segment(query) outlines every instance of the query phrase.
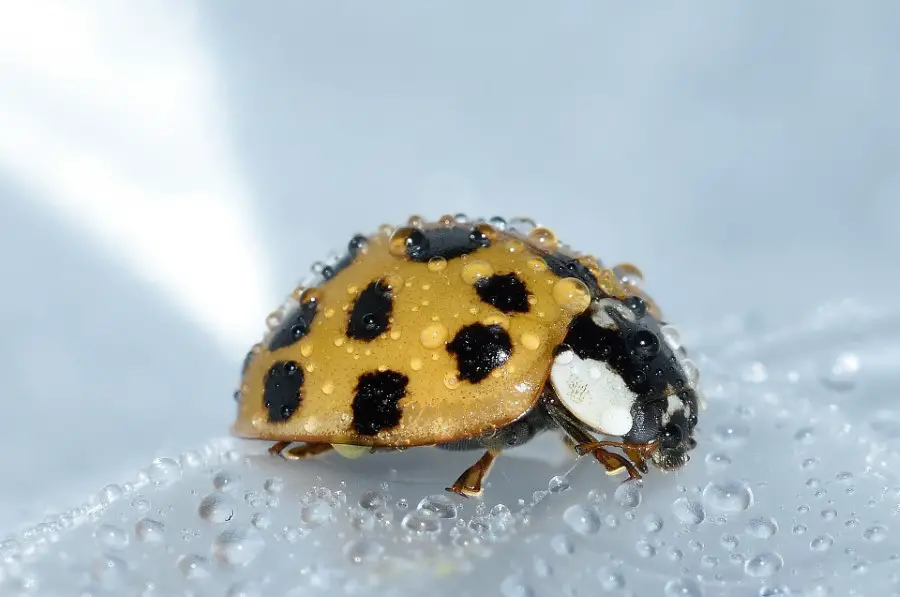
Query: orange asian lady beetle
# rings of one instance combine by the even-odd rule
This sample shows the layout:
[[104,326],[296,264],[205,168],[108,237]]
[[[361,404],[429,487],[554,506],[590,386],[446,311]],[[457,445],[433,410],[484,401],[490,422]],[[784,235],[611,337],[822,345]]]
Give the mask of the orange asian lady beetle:
[[[676,470],[688,462],[698,415],[697,370],[655,303],[640,288],[640,271],[630,264],[612,268],[559,242],[550,230],[523,219],[469,220],[460,214],[429,222],[413,216],[403,228],[382,227],[372,236],[353,236],[345,255],[314,267],[315,279],[296,288],[285,305],[273,315],[269,333],[247,354],[238,393],[239,410],[232,431],[236,436],[276,441],[270,452],[295,460],[335,449],[349,456],[364,450],[433,446],[454,450],[483,449],[485,454],[447,489],[465,496],[478,495],[494,460],[503,449],[522,444],[545,430],[557,430],[579,454],[591,453],[610,474],[625,471],[631,479],[648,472],[648,460],[661,470]],[[597,434],[620,439],[598,439]]]

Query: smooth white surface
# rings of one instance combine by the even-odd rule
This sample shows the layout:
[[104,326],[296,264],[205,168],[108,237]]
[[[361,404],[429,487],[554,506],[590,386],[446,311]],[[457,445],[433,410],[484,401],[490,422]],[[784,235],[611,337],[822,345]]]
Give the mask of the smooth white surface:
[[[104,484],[128,478],[155,455],[173,455],[225,432],[233,414],[231,395],[245,347],[261,330],[264,318],[312,262],[356,233],[417,213],[527,214],[554,228],[564,242],[594,250],[608,263],[627,259],[642,266],[651,291],[686,337],[730,338],[730,349],[755,339],[760,316],[788,322],[827,300],[857,295],[865,304],[896,305],[900,294],[895,262],[900,252],[900,154],[899,5],[894,2],[699,3],[658,6],[579,1],[561,8],[543,3],[458,3],[438,7],[411,1],[376,3],[281,3],[263,8],[239,2],[79,2],[0,2],[0,254],[3,393],[0,530],[14,531],[81,502]],[[880,385],[897,359],[896,330],[861,339],[882,349],[868,353],[859,370],[877,374],[859,387],[842,417],[884,432],[897,427],[895,385]],[[499,464],[496,479],[518,479],[507,497],[530,492],[551,469]],[[831,361],[847,350],[844,340],[833,345],[792,344],[791,357],[803,362],[806,349],[823,348]],[[445,484],[465,459],[430,463]],[[886,445],[882,440],[847,455],[857,466]],[[757,502],[769,515],[778,502]],[[775,488],[783,479],[760,479]]]

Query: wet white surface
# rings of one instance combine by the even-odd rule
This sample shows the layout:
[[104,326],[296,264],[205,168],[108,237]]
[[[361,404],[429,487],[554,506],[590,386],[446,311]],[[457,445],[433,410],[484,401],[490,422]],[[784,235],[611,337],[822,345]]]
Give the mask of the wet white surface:
[[[4,388],[0,472],[0,534],[16,537],[3,545],[0,594],[141,593],[151,581],[159,594],[241,594],[237,582],[257,583],[261,594],[368,591],[367,582],[401,595],[427,585],[434,594],[585,594],[685,595],[881,595],[897,589],[897,441],[900,423],[896,402],[900,279],[892,274],[900,247],[898,155],[897,4],[884,2],[662,10],[580,2],[561,14],[543,8],[466,3],[431,13],[411,2],[351,11],[334,4],[253,11],[237,3],[159,3],[154,10],[87,1],[77,12],[62,1],[5,6],[0,24],[0,263],[6,290],[0,302]],[[135,473],[157,457],[178,458],[226,434],[239,363],[267,313],[313,262],[354,234],[417,212],[431,216],[458,212],[528,214],[555,229],[563,240],[612,261],[633,260],[687,341],[702,348],[701,383],[709,395],[697,454],[683,474],[648,477],[637,500],[586,460],[525,516],[520,510],[572,463],[538,460],[542,445],[499,461],[483,508],[461,501],[455,519],[409,513],[466,467],[471,456],[420,451],[348,461],[333,455],[303,467],[260,456],[265,446],[241,442],[140,478]],[[390,495],[390,525],[355,511],[369,489]],[[77,507],[110,482],[125,492],[108,506]],[[218,501],[205,502],[221,469],[231,476]]]

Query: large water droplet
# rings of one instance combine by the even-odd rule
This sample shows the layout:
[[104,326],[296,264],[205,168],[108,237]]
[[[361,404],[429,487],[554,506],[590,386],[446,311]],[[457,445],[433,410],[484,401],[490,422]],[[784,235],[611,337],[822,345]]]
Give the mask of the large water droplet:
[[753,504],[753,495],[751,489],[744,483],[733,481],[725,481],[727,482],[710,483],[704,488],[702,496],[703,500],[707,507],[724,512],[734,513],[746,510]]
[[845,352],[838,355],[833,362],[828,365],[822,373],[820,378],[823,384],[827,387],[837,391],[846,391],[850,390],[855,386],[861,366],[860,358],[855,353],[849,352]]
[[201,518],[206,521],[219,524],[230,521],[234,515],[236,504],[232,497],[224,493],[218,492],[212,492],[202,499],[198,509],[198,513]]
[[209,561],[205,558],[196,554],[186,554],[179,557],[175,564],[185,578],[190,579],[200,579],[210,577]]
[[718,471],[726,469],[731,465],[732,461],[731,457],[725,453],[721,452],[711,452],[705,457],[705,461],[710,470]]
[[754,537],[765,539],[772,537],[777,532],[778,528],[777,522],[773,519],[769,517],[758,517],[750,520],[747,525],[746,529],[746,533]]
[[300,520],[305,526],[313,528],[322,526],[330,522],[334,519],[334,514],[332,506],[325,500],[317,499],[302,507],[300,513]]
[[243,527],[235,529],[228,529],[219,534],[213,542],[212,551],[217,560],[223,563],[234,566],[243,566],[254,560],[264,548],[265,543],[258,531],[251,527]]
[[748,576],[757,577],[765,577],[773,575],[782,568],[784,562],[782,556],[775,552],[762,553],[751,558],[744,563],[744,571]]
[[431,513],[420,510],[415,510],[406,514],[401,521],[401,525],[410,532],[422,535],[429,535],[439,533],[441,529],[441,521]]
[[151,482],[158,486],[168,485],[177,481],[181,478],[182,472],[181,466],[176,460],[169,458],[156,458],[147,471],[148,476]]
[[115,526],[107,524],[102,524],[96,528],[93,534],[94,540],[102,547],[119,550],[125,548],[129,542],[128,534],[123,530]]
[[563,475],[559,475],[552,477],[549,481],[548,486],[548,490],[552,493],[560,493],[569,489],[570,483],[567,477]]
[[672,512],[682,523],[694,525],[698,524],[704,520],[705,514],[703,507],[700,503],[689,499],[685,497],[680,497],[672,503]]
[[699,585],[694,580],[686,578],[669,580],[665,585],[664,589],[666,597],[703,597],[703,592]]
[[359,500],[359,505],[363,508],[369,510],[373,510],[387,505],[387,501],[381,493],[375,490],[368,490],[361,494]]
[[642,481],[639,479],[635,479],[620,484],[615,490],[614,495],[617,502],[624,508],[634,508],[641,504],[642,498],[642,491],[641,493]]
[[875,525],[865,530],[863,535],[865,539],[874,542],[881,542],[887,539],[888,529],[881,525]]
[[453,501],[447,496],[437,494],[423,498],[419,503],[417,508],[438,518],[453,519],[457,517],[457,508]]
[[597,513],[592,509],[587,508],[579,504],[575,504],[566,509],[563,515],[564,522],[576,532],[583,535],[591,535],[597,533],[601,526],[601,522]]
[[810,543],[810,548],[814,551],[825,551],[829,549],[833,546],[834,540],[832,536],[827,534],[816,536]]
[[368,539],[354,539],[345,544],[343,548],[343,555],[353,564],[362,564],[377,561],[384,551],[384,547],[378,542]]
[[261,597],[262,593],[258,585],[251,581],[238,581],[229,586],[225,593],[225,597]]

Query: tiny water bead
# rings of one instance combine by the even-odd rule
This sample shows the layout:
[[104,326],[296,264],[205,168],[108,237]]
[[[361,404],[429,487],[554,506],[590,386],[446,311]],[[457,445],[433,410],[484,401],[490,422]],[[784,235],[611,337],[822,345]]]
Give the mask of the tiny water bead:
[[704,504],[709,508],[724,512],[733,513],[745,511],[753,504],[754,498],[752,491],[745,483],[733,481],[710,483],[704,488],[702,495]]
[[317,499],[303,506],[300,512],[300,520],[306,527],[313,528],[319,527],[328,524],[334,520],[334,512],[332,506],[324,500]]
[[236,504],[234,500],[230,495],[220,492],[212,492],[202,499],[198,508],[198,513],[200,518],[208,522],[220,524],[230,521],[234,515]]
[[210,573],[209,561],[205,558],[196,554],[184,554],[177,559],[176,566],[185,578],[193,580],[209,577]]
[[600,583],[600,588],[604,591],[610,592],[619,590],[625,587],[625,577],[620,571],[608,568],[609,567],[601,567],[597,572],[597,577]]
[[704,593],[696,581],[688,578],[672,579],[666,582],[664,589],[665,597],[703,597]]
[[109,524],[101,524],[94,531],[93,536],[96,543],[101,547],[118,550],[123,549],[129,544],[129,536],[123,529]]
[[715,428],[713,436],[715,440],[726,446],[734,447],[739,446],[745,443],[749,435],[749,428],[742,424],[736,422],[731,424],[723,424],[719,425]]
[[234,488],[236,480],[231,474],[225,471],[220,471],[213,477],[213,484],[214,488],[220,491],[229,491]]
[[427,496],[419,502],[417,509],[430,514],[438,518],[449,519],[455,519],[457,516],[457,508],[453,501],[447,496],[438,494]]
[[664,524],[663,519],[656,515],[648,515],[644,520],[644,526],[645,530],[649,533],[654,533],[658,532],[663,529]]
[[575,552],[575,547],[570,537],[563,534],[557,534],[552,537],[550,541],[551,549],[558,555],[569,555]]
[[710,470],[717,471],[723,470],[729,467],[732,463],[732,459],[728,454],[721,452],[711,452],[706,455],[705,460],[706,465]]
[[744,571],[746,575],[753,577],[766,577],[771,576],[776,573],[783,567],[784,561],[782,556],[776,552],[767,552],[755,556],[747,560],[744,564]]
[[863,534],[863,537],[867,540],[873,542],[882,542],[886,540],[888,535],[888,529],[884,526],[880,525],[876,525],[866,529]]
[[367,490],[360,495],[359,504],[362,508],[369,510],[374,510],[383,507],[387,505],[387,500],[378,490]]
[[567,477],[562,475],[558,475],[551,478],[548,483],[548,490],[552,493],[560,493],[569,489],[570,483]]
[[834,540],[832,536],[827,534],[823,534],[825,535],[820,535],[811,540],[810,545],[810,549],[814,551],[825,551],[831,548],[834,544]]
[[534,597],[535,594],[533,589],[518,575],[512,575],[507,577],[501,582],[500,589],[503,597]]
[[163,541],[165,537],[164,533],[165,527],[162,522],[148,518],[142,518],[135,523],[134,533],[138,540],[147,543],[159,543]]
[[582,535],[592,535],[597,533],[601,527],[601,522],[598,514],[591,508],[587,508],[579,504],[575,504],[567,508],[563,514],[563,521],[574,531]]
[[701,523],[705,517],[705,512],[703,506],[698,502],[682,496],[676,499],[672,505],[672,512],[680,521],[686,524],[693,525]]
[[639,478],[619,484],[614,493],[615,500],[624,508],[635,508],[640,505],[642,498],[642,482]]
[[441,530],[441,520],[430,513],[418,509],[406,514],[401,521],[401,526],[411,533],[422,535],[430,535],[439,533]]
[[346,543],[342,550],[344,557],[352,564],[362,564],[374,562],[378,560],[384,552],[384,547],[376,541],[368,539],[361,538],[352,540]]
[[836,357],[833,361],[826,366],[820,377],[823,384],[830,389],[837,391],[849,391],[855,387],[861,367],[861,361],[858,355],[852,352],[843,352]]

